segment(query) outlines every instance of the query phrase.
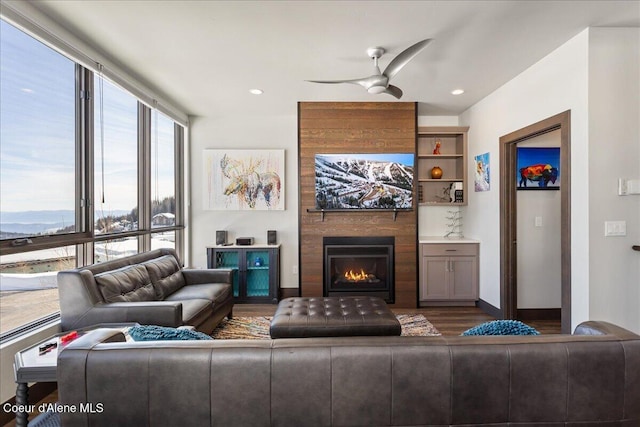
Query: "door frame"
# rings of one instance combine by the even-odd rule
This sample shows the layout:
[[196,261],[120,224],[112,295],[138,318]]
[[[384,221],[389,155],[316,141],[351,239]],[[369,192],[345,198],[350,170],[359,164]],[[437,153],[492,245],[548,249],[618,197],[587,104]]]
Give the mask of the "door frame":
[[555,130],[560,130],[561,226],[561,333],[571,333],[571,225],[570,198],[571,192],[570,177],[570,110],[558,114],[500,137],[500,260],[501,272],[500,287],[502,319],[517,319],[517,240],[516,167],[516,149],[518,143]]

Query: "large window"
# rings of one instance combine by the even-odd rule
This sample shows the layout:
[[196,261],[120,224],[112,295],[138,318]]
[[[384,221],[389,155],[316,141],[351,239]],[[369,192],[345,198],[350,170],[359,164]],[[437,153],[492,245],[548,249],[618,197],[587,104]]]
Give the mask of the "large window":
[[138,120],[138,101],[125,91],[96,75],[94,85],[94,162],[95,230],[96,234],[106,234],[137,230],[138,226]]
[[74,62],[57,53],[14,27],[0,20],[0,181],[1,208],[0,216],[2,239],[17,239],[22,237],[74,232],[76,213],[76,166],[75,162],[76,144],[75,128],[76,124],[76,83]]
[[56,275],[58,271],[76,267],[76,246],[66,246],[46,250],[32,251],[9,255],[0,256],[1,291],[0,296],[0,334],[5,334],[24,325],[52,315],[59,311],[59,300],[57,288]]
[[0,323],[0,341],[57,317],[59,312],[56,273],[62,270],[109,260],[158,247],[173,247],[181,254],[184,226],[181,222],[183,205],[176,189],[182,184],[183,130],[174,120],[145,104],[129,92],[103,76],[102,71],[90,69],[38,41],[4,20],[0,20]]
[[175,205],[176,201],[175,194],[175,141],[174,122],[156,110],[152,116],[151,127],[151,189],[152,211],[152,227],[156,228],[175,225]]

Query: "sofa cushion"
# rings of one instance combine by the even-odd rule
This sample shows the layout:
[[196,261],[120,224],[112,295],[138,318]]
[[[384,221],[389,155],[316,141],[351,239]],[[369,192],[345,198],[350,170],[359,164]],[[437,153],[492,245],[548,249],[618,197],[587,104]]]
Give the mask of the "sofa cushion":
[[188,299],[203,299],[205,298],[209,300],[215,305],[216,303],[225,301],[231,297],[232,290],[231,285],[227,284],[212,283],[208,284],[189,285],[185,286],[166,298],[169,301],[180,301]]
[[156,298],[156,292],[150,278],[146,268],[140,265],[133,265],[95,275],[95,280],[98,288],[105,302],[127,302],[154,301]]
[[130,328],[128,332],[131,337],[134,341],[147,341],[170,340],[211,340],[211,337],[201,332],[184,328],[175,328],[152,325],[143,325],[139,326],[135,326]]
[[142,264],[146,267],[152,283],[155,289],[157,299],[162,300],[184,286],[185,283],[181,268],[176,259],[170,255],[166,255]]
[[214,313],[211,301],[204,299],[190,299],[188,300],[182,300],[182,316],[183,324],[197,327],[207,321]]

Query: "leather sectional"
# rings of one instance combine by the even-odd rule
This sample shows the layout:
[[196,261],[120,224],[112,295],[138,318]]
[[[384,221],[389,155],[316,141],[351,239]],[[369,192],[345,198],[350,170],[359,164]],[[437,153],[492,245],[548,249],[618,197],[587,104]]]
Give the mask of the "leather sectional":
[[640,426],[640,336],[614,325],[603,322],[587,322],[578,326],[573,335],[440,337],[345,337],[262,340],[127,342],[120,331],[104,328],[79,338],[60,353],[58,365],[59,402],[70,407],[79,407],[80,403],[103,404],[101,413],[63,412],[63,426],[106,426],[121,425],[158,426],[389,426]]
[[125,323],[130,322],[171,327],[192,326],[199,331],[210,334],[224,317],[233,315],[232,270],[209,270],[183,269],[174,249],[157,249],[151,251],[58,273],[58,287],[60,299],[61,329],[65,331],[106,323]]

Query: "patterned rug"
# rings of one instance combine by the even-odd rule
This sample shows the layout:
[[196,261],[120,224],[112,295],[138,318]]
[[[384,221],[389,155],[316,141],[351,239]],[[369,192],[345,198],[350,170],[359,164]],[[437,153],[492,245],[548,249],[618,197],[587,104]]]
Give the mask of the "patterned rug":
[[[262,316],[258,317],[234,317],[232,320],[224,319],[212,333],[213,339],[270,339],[269,328],[272,317],[268,316]],[[439,332],[422,314],[400,314],[395,316],[397,317],[402,327],[402,336],[441,336]]]

